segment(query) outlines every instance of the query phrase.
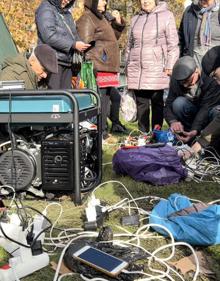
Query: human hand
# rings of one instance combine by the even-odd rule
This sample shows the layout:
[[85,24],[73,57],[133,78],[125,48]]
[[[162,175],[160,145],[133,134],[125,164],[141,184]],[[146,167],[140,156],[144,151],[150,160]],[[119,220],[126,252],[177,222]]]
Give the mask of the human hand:
[[121,22],[121,16],[119,11],[117,10],[113,10],[112,12],[112,16],[115,18],[117,23],[121,24],[122,20]]
[[177,121],[175,121],[171,123],[170,128],[173,133],[179,132],[183,132],[184,130],[184,128],[181,122]]
[[198,130],[193,130],[189,132],[182,131],[180,135],[177,133],[176,135],[177,139],[185,143],[189,142],[190,141],[192,137],[196,136],[198,132],[196,131]]
[[167,76],[171,76],[172,74],[172,69],[165,69],[164,71]]
[[182,160],[186,160],[185,161],[192,157],[193,156],[197,156],[198,154],[202,149],[201,145],[197,142],[195,142],[192,147],[188,147],[188,148],[183,150],[181,153],[181,156],[180,154],[178,155],[184,159]]
[[77,41],[75,45],[75,49],[79,51],[79,52],[83,52],[84,51],[92,45],[88,44],[87,44],[81,41]]
[[198,154],[198,151],[199,153],[202,149],[202,147],[199,142],[195,142],[191,148],[193,150],[194,154]]

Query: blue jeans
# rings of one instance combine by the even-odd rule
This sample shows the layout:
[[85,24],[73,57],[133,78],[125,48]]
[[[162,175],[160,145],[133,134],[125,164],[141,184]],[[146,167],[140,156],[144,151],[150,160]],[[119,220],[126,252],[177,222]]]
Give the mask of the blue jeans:
[[216,106],[209,111],[209,122],[211,122],[216,116],[220,114],[220,105],[218,105]]
[[172,109],[173,113],[177,116],[178,121],[180,121],[183,125],[185,130],[188,131],[190,130],[194,119],[199,109],[199,107],[185,97],[181,96],[175,99],[172,105]]

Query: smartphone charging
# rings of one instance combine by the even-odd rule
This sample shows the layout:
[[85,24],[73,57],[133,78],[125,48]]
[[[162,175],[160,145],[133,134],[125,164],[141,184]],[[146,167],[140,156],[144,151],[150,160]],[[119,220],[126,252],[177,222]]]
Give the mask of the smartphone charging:
[[73,258],[82,262],[92,267],[97,270],[102,272],[112,277],[114,277],[120,274],[120,272],[124,269],[129,265],[128,262],[126,262],[120,259],[106,253],[102,251],[87,245],[77,251],[73,254]]

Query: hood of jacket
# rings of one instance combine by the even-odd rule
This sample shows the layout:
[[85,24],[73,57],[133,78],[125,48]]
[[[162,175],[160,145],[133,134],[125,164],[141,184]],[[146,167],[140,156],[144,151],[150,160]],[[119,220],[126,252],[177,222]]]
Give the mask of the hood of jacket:
[[62,7],[61,9],[61,4],[62,0],[47,0],[50,4],[56,7],[59,12],[64,13],[68,11],[73,5],[75,1],[76,0],[71,0],[64,9]]
[[85,0],[84,2],[84,6],[87,8],[93,13],[100,19],[102,19],[104,15],[103,14],[105,13],[100,13],[97,8],[98,6],[98,4],[99,0]]
[[[153,13],[158,13],[163,12],[168,10],[168,6],[166,2],[158,2],[158,3],[154,9],[150,12],[150,14]],[[139,14],[143,14],[147,13],[146,11],[142,10],[141,10]]]

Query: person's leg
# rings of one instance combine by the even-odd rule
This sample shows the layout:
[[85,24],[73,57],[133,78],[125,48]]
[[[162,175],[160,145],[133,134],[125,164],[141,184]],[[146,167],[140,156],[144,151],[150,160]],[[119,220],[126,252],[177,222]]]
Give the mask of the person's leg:
[[209,122],[211,122],[216,116],[220,114],[220,105],[218,105],[216,106],[209,111]]
[[152,129],[154,129],[155,125],[160,125],[161,128],[163,124],[163,110],[164,106],[163,95],[163,90],[157,90],[159,91],[154,91],[154,92],[151,97],[151,101],[152,115],[152,125],[151,123]]
[[63,69],[63,67],[62,66],[58,64],[58,73],[53,73],[49,74],[49,77],[48,75],[47,81],[48,89],[52,89],[57,90],[55,89],[60,89],[61,85],[61,80]]
[[63,70],[61,80],[60,86],[61,88],[59,89],[72,89],[72,71],[71,67],[63,67]]
[[111,120],[112,124],[111,132],[113,132],[122,133],[127,131],[125,127],[125,126],[122,125],[119,119],[119,113],[121,98],[121,96],[117,88],[113,87],[112,87],[110,91],[110,99],[111,103],[110,108],[110,112],[109,119]]
[[172,109],[174,114],[177,116],[178,120],[179,121],[184,125],[184,129],[188,132],[191,128],[192,123],[198,111],[198,107],[189,100],[186,98],[181,96],[181,97],[176,98],[172,105]]
[[108,112],[108,108],[110,100],[110,88],[103,88],[99,89],[101,100],[102,116],[102,133],[104,134],[106,130],[106,125]]
[[62,65],[58,65],[58,72],[57,74],[51,73],[48,78],[48,88],[51,89],[55,89],[53,90],[60,89],[71,89],[72,87],[71,88],[72,71],[70,67],[67,67]]
[[149,108],[149,104],[148,91],[142,90],[135,90],[134,92],[136,97],[137,111],[138,127],[140,131],[144,132],[148,132],[149,130],[149,115],[150,111]]
[[117,89],[113,87],[112,87],[110,91],[110,99],[111,103],[110,108],[110,113],[109,117],[113,124],[114,123],[119,123],[119,112],[121,97]]

